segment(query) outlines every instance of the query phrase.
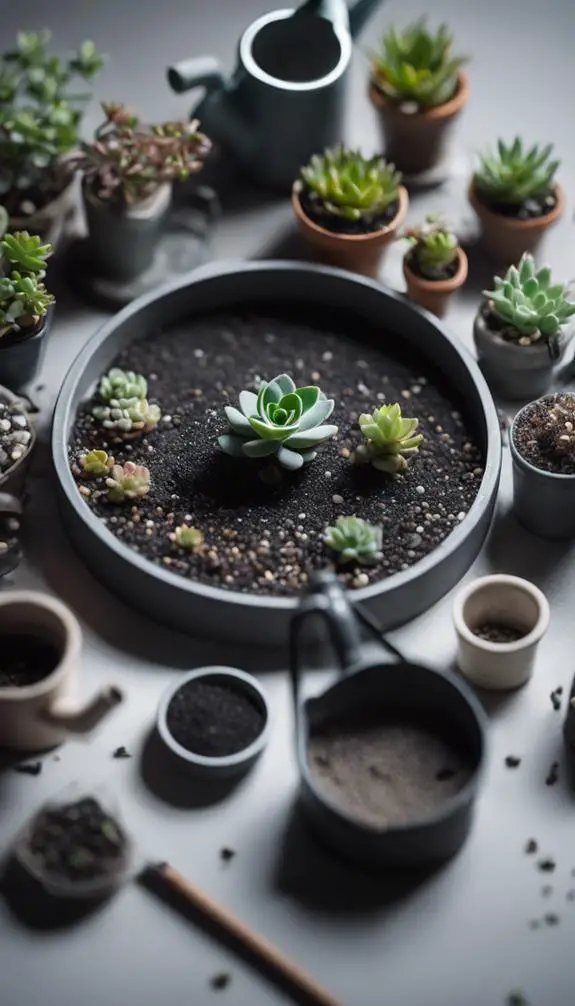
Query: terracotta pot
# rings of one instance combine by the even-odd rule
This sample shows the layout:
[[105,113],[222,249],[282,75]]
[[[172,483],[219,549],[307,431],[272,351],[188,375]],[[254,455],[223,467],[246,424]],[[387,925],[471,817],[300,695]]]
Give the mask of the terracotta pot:
[[508,401],[517,401],[538,398],[547,391],[552,379],[554,364],[560,361],[569,340],[567,336],[562,336],[559,343],[560,356],[556,362],[551,359],[547,345],[544,341],[528,346],[521,346],[514,342],[503,339],[500,333],[490,328],[484,314],[484,304],[475,316],[473,334],[479,362],[488,384],[495,394]]
[[407,191],[402,185],[399,190],[399,205],[396,215],[387,226],[366,234],[347,234],[333,232],[315,223],[306,214],[301,204],[299,194],[294,187],[292,194],[292,205],[301,234],[313,249],[316,256],[322,263],[335,266],[370,277],[377,277],[382,257],[386,248],[395,238],[406,217],[409,200]]
[[479,219],[481,227],[481,241],[485,250],[498,265],[507,267],[518,263],[523,253],[535,251],[547,228],[558,220],[565,208],[565,196],[561,187],[557,184],[554,191],[557,201],[553,210],[543,216],[524,220],[505,216],[490,209],[478,199],[472,178],[468,191],[469,201]]
[[445,314],[450,296],[465,283],[468,272],[468,262],[466,254],[462,249],[458,247],[458,264],[456,273],[450,279],[427,279],[420,276],[411,269],[409,259],[414,250],[408,251],[403,260],[403,273],[407,287],[407,294],[412,301],[441,318]]
[[369,87],[369,97],[378,114],[386,159],[407,175],[418,175],[434,167],[444,156],[448,136],[455,119],[461,112],[468,99],[470,91],[468,76],[461,70],[458,75],[458,86],[455,95],[448,101],[441,105],[412,113],[403,112],[400,106],[387,98],[371,79]]

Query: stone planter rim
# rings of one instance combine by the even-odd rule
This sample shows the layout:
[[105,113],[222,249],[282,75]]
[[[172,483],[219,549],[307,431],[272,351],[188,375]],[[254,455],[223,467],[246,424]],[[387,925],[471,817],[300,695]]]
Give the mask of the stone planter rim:
[[[488,653],[513,653],[529,647],[538,642],[546,632],[550,618],[549,604],[544,594],[537,586],[526,579],[509,574],[490,574],[473,580],[458,592],[453,603],[452,610],[453,619],[456,630],[469,644]],[[536,623],[526,635],[512,642],[494,642],[481,638],[471,631],[464,616],[465,604],[473,594],[487,589],[491,586],[510,586],[522,591],[530,596],[538,606],[538,615]]]
[[409,197],[406,187],[402,185],[399,188],[397,212],[387,225],[363,234],[350,234],[343,232],[333,231],[318,224],[309,217],[302,206],[298,187],[300,182],[296,181],[292,189],[292,208],[297,219],[304,223],[307,228],[324,238],[334,241],[340,241],[350,246],[355,245],[364,245],[370,242],[376,242],[382,239],[386,239],[402,225],[407,213],[409,202]]
[[509,446],[513,462],[525,471],[529,472],[536,476],[553,479],[560,483],[566,484],[569,481],[575,480],[575,473],[570,474],[566,473],[559,473],[545,470],[537,467],[526,459],[525,459],[516,446],[514,440],[514,434],[519,418],[531,407],[537,402],[555,398],[556,394],[567,395],[575,398],[575,392],[563,392],[547,394],[539,398],[527,403],[518,411],[513,420],[509,434]]

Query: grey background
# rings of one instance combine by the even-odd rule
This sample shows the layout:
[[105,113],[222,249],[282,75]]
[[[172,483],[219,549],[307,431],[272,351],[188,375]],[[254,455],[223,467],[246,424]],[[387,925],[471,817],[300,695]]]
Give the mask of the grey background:
[[[569,686],[574,668],[572,637],[575,587],[571,546],[537,540],[521,530],[510,514],[509,460],[506,455],[498,516],[484,553],[469,575],[503,570],[531,577],[550,596],[553,622],[539,652],[534,680],[523,692],[490,702],[492,750],[488,774],[473,833],[461,855],[443,871],[401,895],[400,884],[382,885],[347,871],[320,853],[291,817],[296,784],[285,655],[244,651],[181,637],[137,616],[101,588],[72,553],[54,510],[48,451],[38,450],[26,534],[27,558],[11,585],[49,590],[73,606],[84,628],[83,692],[112,679],[127,689],[128,701],[88,742],[72,742],[61,749],[59,763],[48,756],[39,778],[0,773],[0,844],[6,846],[38,803],[78,779],[103,784],[117,801],[145,856],[167,859],[283,948],[350,1006],[501,1006],[511,988],[523,988],[532,1006],[569,1006],[573,1003],[575,904],[564,897],[575,881],[574,808],[561,753],[561,713],[553,712],[548,692],[558,685]],[[102,911],[70,929],[38,932],[23,927],[0,899],[0,1006],[92,1006],[140,1003],[144,1006],[206,1006],[215,1001],[260,1006],[288,1001],[237,958],[132,884]],[[573,0],[485,0],[481,5],[436,0],[429,13],[450,23],[461,51],[471,53],[472,100],[457,130],[450,183],[436,195],[416,199],[410,219],[433,207],[444,208],[463,232],[472,226],[462,193],[476,147],[520,130],[528,140],[555,140],[570,198],[565,218],[549,237],[543,253],[564,281],[575,274],[573,207],[575,144],[572,121],[575,68],[572,57],[575,19]],[[98,98],[126,100],[150,119],[182,115],[190,103],[170,93],[163,77],[166,63],[189,54],[215,53],[231,67],[236,37],[249,21],[270,7],[266,0],[137,0],[66,0],[5,2],[0,20],[3,46],[17,27],[51,26],[59,49],[91,36],[110,58],[96,89]],[[145,741],[158,699],[180,670],[207,662],[231,663],[261,672],[272,706],[275,723],[269,748],[258,767],[240,788],[216,806],[189,807],[193,795],[161,775]],[[214,238],[213,256],[223,258],[300,251],[292,239],[289,203],[232,191],[224,193],[225,215]],[[37,400],[47,423],[61,377],[82,344],[105,317],[62,291]],[[378,147],[373,118],[365,96],[367,48],[392,19],[400,25],[423,10],[415,0],[386,3],[358,46],[349,83],[347,138],[367,150]],[[426,615],[393,635],[411,657],[447,664],[454,656],[449,596]],[[490,279],[490,268],[474,255],[469,287],[452,309],[449,322],[469,346],[478,290]],[[558,864],[553,876],[539,873],[522,848],[531,835]],[[231,971],[234,981],[224,993],[211,991],[208,978],[220,969]],[[530,931],[527,920],[557,911],[560,926]],[[384,279],[399,286],[399,247],[385,267]],[[561,782],[550,789],[543,782],[553,759],[561,759]],[[112,761],[111,752],[122,743],[135,755],[130,761]],[[217,852],[225,844],[238,850],[231,864],[222,866]],[[523,757],[519,768],[510,772],[502,763],[510,752]],[[86,122],[89,130],[99,119],[95,104]],[[544,883],[554,885],[550,899],[540,895]]]

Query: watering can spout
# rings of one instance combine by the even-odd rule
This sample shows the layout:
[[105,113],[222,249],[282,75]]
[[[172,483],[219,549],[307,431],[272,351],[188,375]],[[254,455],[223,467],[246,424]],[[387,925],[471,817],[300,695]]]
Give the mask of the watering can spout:
[[349,9],[349,27],[350,33],[353,39],[357,38],[360,33],[381,4],[384,0],[356,0],[355,4]]

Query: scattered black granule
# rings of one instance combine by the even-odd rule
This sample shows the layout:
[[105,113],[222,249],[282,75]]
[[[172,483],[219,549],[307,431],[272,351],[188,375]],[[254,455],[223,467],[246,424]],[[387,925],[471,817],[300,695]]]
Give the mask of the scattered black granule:
[[510,993],[509,994],[506,1001],[506,1006],[529,1006],[529,1002],[523,992],[519,990],[515,990]]
[[550,926],[554,926],[558,925],[560,920],[558,915],[554,913],[547,913],[544,917],[545,922]]
[[575,889],[571,889],[567,892],[566,898],[570,901],[575,901]]
[[550,697],[553,708],[555,711],[559,711],[561,708],[561,701],[560,697],[562,693],[563,689],[560,687],[550,693]]
[[515,768],[519,766],[521,762],[521,758],[516,756],[510,755],[505,758],[505,763],[506,767],[511,768]]
[[124,746],[119,746],[113,753],[113,758],[118,759],[124,759],[131,758],[131,755]]
[[457,774],[457,770],[450,767],[446,767],[441,769],[437,772],[435,776],[436,780],[441,781],[446,781],[451,779]]
[[231,977],[229,973],[225,972],[220,972],[211,978],[210,983],[212,988],[216,990],[223,990],[229,985],[231,981]]
[[550,885],[544,885],[546,886],[542,887],[541,892],[542,896],[547,897],[551,896],[553,892],[553,887]]
[[525,847],[525,852],[528,854],[535,854],[538,850],[538,844],[535,839],[531,838],[528,841]]
[[559,778],[559,763],[555,761],[551,766],[548,774],[545,781],[547,786],[551,786],[556,784]]
[[18,764],[12,767],[15,771],[21,774],[25,774],[33,776],[38,776],[42,770],[42,764],[41,760],[36,762],[31,762]]
[[236,855],[236,851],[232,849],[227,847],[223,847],[220,851],[220,857],[224,862],[228,862]]
[[556,869],[556,864],[554,860],[550,858],[546,858],[538,861],[537,865],[539,870],[543,872],[552,872]]

